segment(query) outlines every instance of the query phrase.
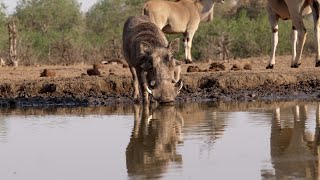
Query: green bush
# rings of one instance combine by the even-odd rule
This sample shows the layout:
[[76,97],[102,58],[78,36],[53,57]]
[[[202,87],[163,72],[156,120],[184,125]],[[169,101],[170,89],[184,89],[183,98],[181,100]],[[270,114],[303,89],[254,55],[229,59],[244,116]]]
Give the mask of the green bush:
[[[107,60],[111,58],[121,58],[122,32],[124,22],[130,16],[141,14],[141,9],[145,0],[100,0],[84,15],[80,10],[80,5],[78,0],[19,0],[16,10],[12,17],[8,18],[4,12],[4,8],[0,6],[0,31],[2,35],[0,38],[0,45],[1,55],[7,55],[8,49],[8,41],[7,25],[8,19],[15,18],[18,30],[18,53],[22,64],[32,64],[36,63],[49,64],[68,64],[80,62],[90,63],[98,61]],[[218,6],[217,11],[212,22],[206,23],[201,23],[193,41],[192,54],[195,60],[217,60],[227,58],[243,58],[269,55],[271,48],[271,31],[266,10],[254,3],[248,6],[241,6],[234,9],[225,5]],[[277,50],[277,55],[291,54],[291,45],[290,40],[291,28],[291,21],[284,21],[280,20],[279,27],[279,42]],[[312,18],[306,17],[304,21],[309,32],[305,47],[305,53],[315,53],[315,47]],[[181,39],[181,49],[177,57],[179,59],[184,59],[184,49]],[[178,37],[182,37],[182,33],[177,35],[167,35],[169,40]]]

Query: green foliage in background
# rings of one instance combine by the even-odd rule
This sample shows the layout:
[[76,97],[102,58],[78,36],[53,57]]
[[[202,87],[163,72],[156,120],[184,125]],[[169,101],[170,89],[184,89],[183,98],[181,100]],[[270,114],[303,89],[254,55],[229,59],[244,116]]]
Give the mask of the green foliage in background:
[[[254,18],[250,18],[247,9],[243,9],[236,14],[230,17],[224,17],[218,16],[214,18],[213,22],[207,23],[203,23],[195,36],[193,54],[198,55],[194,58],[208,58],[208,51],[209,53],[209,58],[217,59],[218,58],[214,53],[218,47],[216,47],[221,36],[225,37],[228,41],[227,46],[230,52],[231,57],[236,58],[244,58],[269,54],[271,47],[271,30],[266,11],[262,11]],[[279,28],[279,43],[277,51],[278,54],[288,54],[291,50],[290,40],[291,26],[291,22],[287,21],[280,21]],[[210,50],[203,47],[210,47]],[[210,51],[212,56],[210,57]]]
[[[73,52],[79,50],[83,41],[82,38],[84,28],[84,20],[80,11],[80,4],[75,0],[20,0],[13,16],[18,22],[17,24],[19,36],[20,53],[25,54],[26,60],[31,61],[28,63],[36,63],[34,62],[46,63],[40,61],[47,61],[47,63],[60,63],[61,62],[65,63],[71,61],[76,61],[73,59],[79,57],[74,57],[77,52]],[[33,57],[27,57],[31,55]]]
[[[5,8],[2,4],[0,7],[0,56],[7,56],[8,48],[8,39],[7,24],[10,20],[14,19],[17,24],[18,32],[18,52],[21,64],[68,64],[84,62],[89,63],[121,57],[122,34],[123,25],[126,19],[130,16],[141,14],[143,3],[147,0],[100,0],[86,13],[80,11],[80,3],[76,0],[19,0],[18,4],[14,13],[9,16],[5,14]],[[265,1],[244,0],[238,2],[237,6],[225,4],[216,6],[213,21],[208,23],[201,23],[193,42],[192,53],[195,60],[218,60],[222,59],[223,52],[228,52],[228,59],[269,55],[271,47],[271,30],[269,25],[267,13],[265,9]],[[291,21],[280,21],[279,28],[279,43],[277,51],[277,55],[291,54],[290,36],[291,30]],[[308,35],[304,53],[314,53],[315,47],[313,32],[313,23],[311,17],[306,17],[305,22],[308,31]],[[181,50],[178,56],[179,60],[184,58],[184,48],[181,40]],[[167,35],[169,40],[183,35]]]
[[1,36],[0,37],[0,55],[2,56],[6,56],[9,48],[8,45],[8,40],[7,25],[7,17],[5,13],[5,7],[3,3],[0,3],[0,32]]

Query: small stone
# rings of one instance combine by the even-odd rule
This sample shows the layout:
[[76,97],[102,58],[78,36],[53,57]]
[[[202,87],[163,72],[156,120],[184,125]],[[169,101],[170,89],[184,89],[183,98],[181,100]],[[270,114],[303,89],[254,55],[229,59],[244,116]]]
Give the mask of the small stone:
[[252,70],[253,68],[251,64],[245,64],[243,68],[243,69],[248,70]]
[[241,65],[235,64],[234,64],[232,68],[231,69],[231,70],[236,71],[242,70],[243,69],[239,66]]
[[40,73],[40,77],[52,77],[56,76],[56,72],[54,70],[44,69],[45,70]]
[[201,72],[200,68],[197,66],[190,66],[187,68],[187,72],[191,73],[192,72]]
[[100,76],[101,74],[99,70],[97,69],[88,69],[87,72],[88,75],[91,76]]

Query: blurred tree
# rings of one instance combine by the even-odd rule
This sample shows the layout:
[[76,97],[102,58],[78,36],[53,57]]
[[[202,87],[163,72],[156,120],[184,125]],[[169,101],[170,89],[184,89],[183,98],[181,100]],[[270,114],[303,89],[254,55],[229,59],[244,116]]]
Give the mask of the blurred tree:
[[145,0],[101,0],[96,3],[86,14],[86,27],[87,31],[86,35],[88,40],[92,45],[92,49],[91,52],[98,52],[99,56],[93,54],[95,61],[109,61],[115,59],[119,59],[121,54],[121,49],[122,45],[121,41],[122,37],[122,32],[124,23],[128,17],[134,15],[141,14],[141,8]]
[[[80,10],[80,4],[78,0],[19,0],[18,4],[12,17],[8,18],[5,13],[5,8],[0,0],[0,38],[0,56],[7,55],[8,49],[8,34],[6,25],[9,20],[15,20],[18,30],[18,54],[22,64],[44,63],[67,64],[78,62],[84,62],[88,63],[104,61],[117,60],[121,58],[122,36],[122,31],[124,23],[129,16],[137,15],[141,14],[143,3],[148,0],[100,0],[95,4],[83,15]],[[215,10],[213,22],[201,24],[195,36],[193,49],[192,53],[195,59],[206,59],[242,58],[255,56],[268,55],[270,51],[271,35],[266,8],[266,0],[226,0],[226,4],[217,4],[214,9]],[[280,21],[279,28],[279,39],[278,54],[290,54],[291,50],[290,41],[291,21]],[[306,52],[314,52],[315,47],[313,39],[312,21],[307,18],[305,22],[309,34],[306,45]],[[177,37],[173,35],[165,35],[170,39]],[[183,53],[181,50],[179,58],[183,58]]]
[[21,46],[20,51],[33,50],[32,56],[36,57],[29,57],[30,60],[35,58],[39,60],[49,60],[49,63],[69,63],[77,60],[73,58],[80,58],[78,57],[72,57],[80,52],[72,52],[75,50],[79,50],[77,46],[77,42],[81,41],[81,35],[84,27],[83,18],[80,11],[80,4],[75,0],[20,0],[17,5],[15,14],[13,15],[18,21],[18,28],[20,32],[21,42]]
[[7,26],[8,20],[8,18],[5,13],[6,8],[3,2],[1,0],[0,2],[0,35],[1,33],[0,40],[0,56],[3,57],[7,57],[8,55],[8,49],[9,51],[8,43],[8,39],[9,39]]

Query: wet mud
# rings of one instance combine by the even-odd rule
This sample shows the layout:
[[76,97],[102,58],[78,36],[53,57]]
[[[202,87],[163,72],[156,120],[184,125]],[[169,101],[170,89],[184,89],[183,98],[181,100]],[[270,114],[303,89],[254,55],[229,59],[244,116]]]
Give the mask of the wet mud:
[[[274,70],[266,70],[264,66],[266,65],[266,58],[248,59],[221,63],[213,66],[212,62],[197,63],[190,65],[183,65],[183,71],[181,76],[184,86],[180,94],[177,98],[177,103],[182,102],[223,101],[223,102],[234,101],[259,101],[266,100],[271,101],[297,99],[306,100],[318,100],[320,97],[320,68],[313,67],[312,58],[307,58],[306,62],[298,69],[289,68],[290,62],[289,57],[282,57],[277,63]],[[81,65],[77,66],[67,66],[23,67],[15,68],[9,67],[1,68],[0,79],[0,107],[52,106],[95,106],[119,104],[134,104],[131,97],[132,91],[132,81],[129,69],[122,65],[116,65],[112,64],[101,67],[101,75],[97,76],[91,76],[85,75],[90,66]],[[55,70],[55,76],[51,77],[39,77],[43,69],[48,69]],[[201,71],[189,71],[191,65],[193,69],[201,69]]]

